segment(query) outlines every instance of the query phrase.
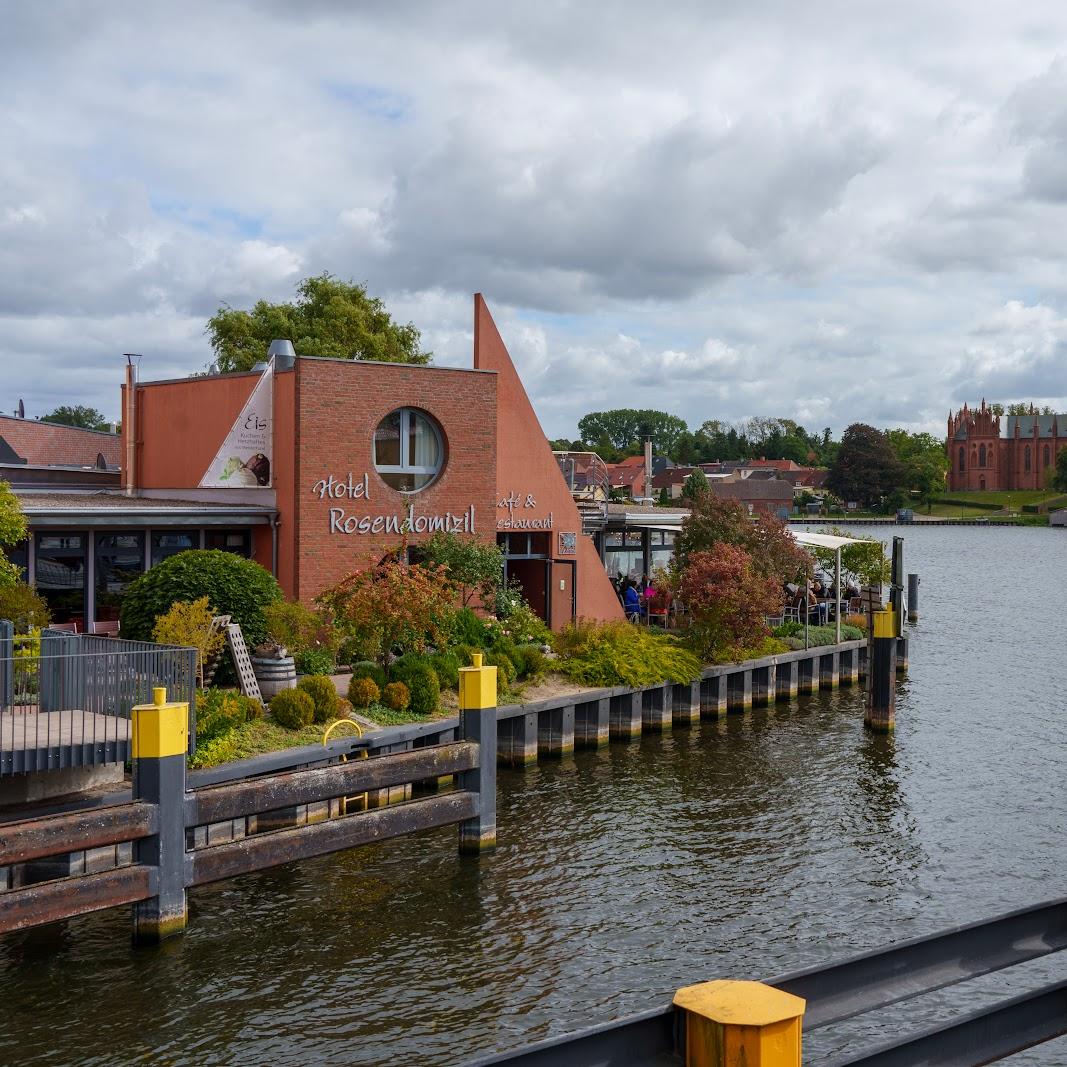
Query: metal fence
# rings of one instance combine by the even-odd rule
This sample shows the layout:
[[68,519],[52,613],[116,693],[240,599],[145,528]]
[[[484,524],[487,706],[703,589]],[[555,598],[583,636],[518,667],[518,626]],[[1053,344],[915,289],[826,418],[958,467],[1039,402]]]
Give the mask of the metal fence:
[[190,751],[195,747],[195,680],[196,650],[46,629],[38,637],[14,634],[12,623],[0,620],[0,776],[128,761],[130,752],[132,706],[152,702],[152,689],[162,685],[177,700],[190,702]]

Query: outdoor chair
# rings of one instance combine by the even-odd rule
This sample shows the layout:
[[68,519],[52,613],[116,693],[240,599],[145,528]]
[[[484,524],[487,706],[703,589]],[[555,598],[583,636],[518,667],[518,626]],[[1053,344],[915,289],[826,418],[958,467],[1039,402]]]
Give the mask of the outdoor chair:
[[69,622],[67,623],[51,623],[48,628],[52,630],[77,634],[79,631],[77,622]]
[[97,620],[89,623],[88,634],[112,637],[118,638],[120,630],[120,622],[117,620]]

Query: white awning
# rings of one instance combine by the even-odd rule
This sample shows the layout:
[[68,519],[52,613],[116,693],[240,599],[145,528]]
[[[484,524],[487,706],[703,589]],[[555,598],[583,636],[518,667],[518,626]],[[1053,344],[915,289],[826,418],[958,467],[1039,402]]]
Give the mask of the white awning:
[[877,543],[842,536],[811,532],[800,530],[790,529],[790,533],[799,544],[835,550],[851,544],[868,544]]

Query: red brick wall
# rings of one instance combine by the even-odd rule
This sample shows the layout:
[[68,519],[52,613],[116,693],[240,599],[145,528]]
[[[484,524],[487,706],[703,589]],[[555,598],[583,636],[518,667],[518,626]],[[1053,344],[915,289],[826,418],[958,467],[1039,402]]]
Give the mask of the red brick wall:
[[[497,371],[497,503],[509,498],[519,500],[514,508],[497,507],[497,524],[502,533],[507,529],[500,524],[515,519],[524,522],[552,519],[553,544],[558,547],[558,533],[577,532],[577,572],[577,615],[606,620],[623,618],[622,609],[591,539],[583,535],[580,515],[512,361],[482,296],[475,294],[475,367]],[[558,628],[568,620],[553,601],[553,626]]]
[[[297,419],[300,429],[296,468],[296,524],[299,540],[295,591],[305,602],[352,571],[374,563],[397,546],[400,538],[394,533],[331,533],[330,508],[342,508],[347,518],[406,516],[409,505],[414,505],[417,516],[464,515],[474,506],[474,536],[488,543],[495,543],[496,434],[496,375],[433,367],[301,359],[297,364]],[[430,487],[409,496],[390,488],[373,469],[373,434],[382,418],[400,406],[414,407],[431,415],[442,429],[447,457],[443,471]],[[367,474],[368,499],[321,499],[312,487],[323,478],[346,479],[350,472],[357,483]],[[410,544],[423,540],[430,534],[410,534]]]

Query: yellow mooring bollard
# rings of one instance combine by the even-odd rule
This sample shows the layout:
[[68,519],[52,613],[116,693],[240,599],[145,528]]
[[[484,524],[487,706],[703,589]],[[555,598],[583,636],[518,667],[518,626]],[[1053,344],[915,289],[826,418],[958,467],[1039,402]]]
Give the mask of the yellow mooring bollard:
[[158,941],[182,932],[186,924],[184,795],[189,711],[188,703],[166,703],[166,689],[160,687],[153,689],[153,704],[134,706],[132,728],[133,799],[156,805],[158,831],[134,843],[135,863],[155,869],[157,895],[134,905],[134,938],[138,941]]
[[683,987],[676,992],[673,1003],[685,1012],[685,1067],[798,1067],[801,1063],[801,1022],[806,1006],[804,999],[756,981],[719,980]]
[[460,669],[459,705],[460,736],[463,740],[477,743],[479,747],[479,767],[460,774],[459,788],[477,795],[478,815],[459,824],[459,851],[464,854],[479,854],[496,846],[497,682],[497,667],[483,665],[482,653],[472,653],[472,666]]

